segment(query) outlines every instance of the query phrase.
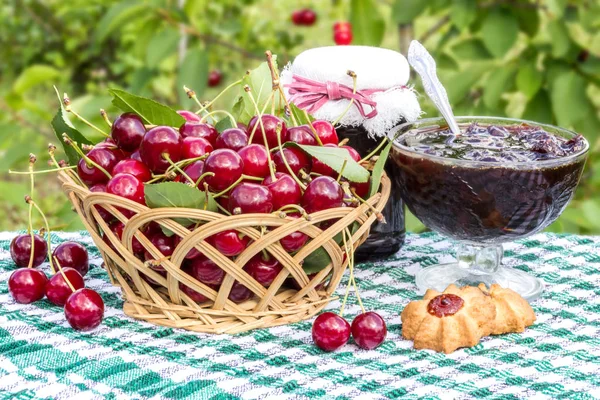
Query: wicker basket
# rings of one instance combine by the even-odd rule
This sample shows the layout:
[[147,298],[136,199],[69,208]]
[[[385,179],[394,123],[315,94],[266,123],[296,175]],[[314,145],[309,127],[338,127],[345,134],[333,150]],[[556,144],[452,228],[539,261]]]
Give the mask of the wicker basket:
[[[104,193],[93,193],[80,184],[74,171],[60,171],[59,178],[66,193],[101,253],[111,282],[121,287],[125,298],[124,311],[127,315],[159,325],[211,333],[237,333],[252,329],[286,324],[309,318],[326,306],[339,283],[349,260],[344,253],[344,245],[336,242],[333,237],[356,222],[360,224],[349,242],[354,249],[366,240],[371,225],[376,217],[365,203],[356,208],[344,207],[312,213],[309,221],[303,218],[282,218],[275,214],[249,214],[230,216],[197,209],[173,208],[152,209],[120,197]],[[220,266],[226,273],[224,281],[216,291],[179,269],[186,255],[194,247]],[[249,260],[264,249],[279,260],[284,267],[269,288],[264,287],[241,269]],[[222,255],[204,239],[218,232],[233,229],[253,239],[251,244],[234,260]],[[141,232],[141,228],[152,221],[166,227],[181,238],[173,254],[167,259]],[[310,279],[302,268],[302,260],[321,246],[331,257],[330,264]],[[131,249],[134,236],[150,254],[160,261],[166,273],[165,278],[136,257]],[[288,254],[279,243],[279,239],[299,230],[312,238],[294,255]],[[121,241],[112,233],[95,206],[101,206],[125,224]],[[383,209],[390,195],[390,180],[385,174],[382,178],[381,192],[368,199],[367,203],[379,211]],[[239,281],[255,294],[253,299],[237,304],[227,299],[234,281]],[[198,304],[178,288],[180,282],[208,298],[206,302]],[[182,217],[199,222],[198,227],[191,231],[173,220]],[[317,226],[319,222],[338,219],[324,231]],[[286,283],[288,277],[293,277],[302,289],[297,290]],[[121,210],[132,210],[133,216],[126,219]],[[261,234],[259,226],[269,227],[268,232]],[[111,247],[102,238],[103,231],[111,243]],[[155,283],[150,285],[148,278]]]

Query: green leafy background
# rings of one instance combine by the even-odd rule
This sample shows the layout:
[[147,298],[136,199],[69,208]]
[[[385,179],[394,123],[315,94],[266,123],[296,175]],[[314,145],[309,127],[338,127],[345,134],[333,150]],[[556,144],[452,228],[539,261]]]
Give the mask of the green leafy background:
[[[22,196],[29,193],[28,182],[21,176],[7,174],[8,168],[26,170],[29,152],[38,154],[38,169],[45,168],[47,143],[57,141],[51,122],[60,108],[52,85],[69,94],[74,109],[105,130],[98,109],[105,108],[113,120],[118,113],[107,89],[125,90],[178,108],[195,109],[181,88],[183,83],[193,89],[201,100],[211,99],[228,84],[242,78],[246,70],[257,68],[267,48],[277,55],[281,67],[304,49],[333,44],[332,24],[346,19],[353,24],[354,44],[376,45],[405,52],[410,39],[419,39],[434,55],[457,115],[493,115],[525,118],[571,128],[586,135],[593,148],[584,177],[575,199],[550,230],[590,234],[600,233],[600,140],[600,3],[596,0],[513,0],[316,0],[312,1],[232,0],[157,0],[135,1],[90,0],[25,0],[0,6],[0,60],[0,209],[4,211],[0,230],[24,229],[28,215]],[[60,190],[56,179],[38,176],[35,196],[49,217],[53,229],[78,229],[82,227]],[[294,26],[289,20],[293,9],[311,6],[318,14],[316,25],[309,27]],[[207,74],[217,68],[225,75],[219,88],[207,88]],[[99,140],[98,134],[70,116],[75,129],[91,140]],[[231,109],[240,92],[235,90],[221,98],[216,106]],[[245,101],[234,108],[234,114],[242,116],[253,112]],[[426,98],[421,98],[422,106],[429,116],[438,115]],[[422,225],[409,214],[408,230],[421,231]],[[36,217],[35,226],[41,226],[41,220]]]

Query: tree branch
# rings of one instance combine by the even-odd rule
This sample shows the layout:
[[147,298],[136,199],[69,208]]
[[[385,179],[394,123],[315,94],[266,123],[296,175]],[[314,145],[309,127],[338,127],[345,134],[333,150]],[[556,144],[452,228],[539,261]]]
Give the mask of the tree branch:
[[418,39],[420,42],[424,42],[428,39],[439,30],[447,23],[450,21],[450,15],[447,15],[442,18],[428,30]]
[[196,37],[208,44],[215,44],[229,49],[238,52],[244,57],[263,61],[263,56],[250,52],[247,50],[234,44],[230,43],[210,34],[204,34],[193,27],[174,20],[167,10],[159,9],[158,12],[171,25],[178,27],[184,32]]

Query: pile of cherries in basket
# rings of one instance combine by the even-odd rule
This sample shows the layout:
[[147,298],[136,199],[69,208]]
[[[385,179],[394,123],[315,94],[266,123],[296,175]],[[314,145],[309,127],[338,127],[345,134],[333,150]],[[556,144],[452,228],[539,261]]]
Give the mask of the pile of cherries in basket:
[[[122,114],[113,122],[110,137],[91,148],[79,162],[77,170],[80,179],[94,192],[107,192],[145,205],[145,184],[176,181],[209,193],[216,199],[220,211],[225,214],[285,212],[289,217],[301,217],[303,211],[311,213],[331,208],[357,205],[368,195],[369,182],[361,183],[345,182],[336,171],[297,147],[281,147],[280,143],[291,142],[304,145],[319,145],[336,148],[340,145],[335,128],[328,121],[318,120],[308,125],[287,128],[285,122],[277,116],[267,114],[253,117],[247,126],[240,123],[219,133],[215,127],[190,111],[177,111],[187,120],[177,129],[167,126],[155,126],[148,129],[138,115],[131,113]],[[182,269],[199,282],[218,290],[226,274],[218,265],[193,248],[187,255]],[[260,284],[268,288],[283,267],[278,260],[264,252],[257,255],[245,265],[244,270]],[[205,239],[226,257],[237,257],[249,244],[251,239],[235,230],[226,230]],[[149,223],[141,233],[166,257],[171,256],[180,239],[177,235],[167,236],[156,223]],[[132,245],[133,253],[159,275],[167,276],[162,264],[134,238]],[[309,238],[301,232],[295,232],[280,240],[281,247],[290,253],[296,253]],[[237,281],[230,290],[229,299],[237,304],[253,298],[253,292]],[[120,239],[124,228],[124,224],[100,206],[96,206],[102,218],[108,222],[110,230]],[[180,289],[196,302],[206,301],[205,296],[182,284]],[[348,158],[358,161],[362,158],[354,148],[341,144],[341,148],[348,150]],[[156,284],[155,280],[143,274],[147,283]],[[126,217],[131,217],[132,211],[121,210]],[[105,241],[111,245],[105,233]]]
[[46,260],[48,252],[48,246],[42,235],[26,233],[17,236],[10,243],[10,253],[13,260],[18,267],[10,276],[8,282],[8,289],[15,301],[22,304],[28,304],[40,300],[45,296],[51,303],[64,308],[65,317],[70,325],[75,329],[85,331],[93,329],[101,323],[104,313],[104,304],[100,295],[95,291],[85,287],[84,278],[89,268],[89,260],[86,248],[77,242],[63,242],[55,248],[51,255],[55,272],[50,279],[38,267]]

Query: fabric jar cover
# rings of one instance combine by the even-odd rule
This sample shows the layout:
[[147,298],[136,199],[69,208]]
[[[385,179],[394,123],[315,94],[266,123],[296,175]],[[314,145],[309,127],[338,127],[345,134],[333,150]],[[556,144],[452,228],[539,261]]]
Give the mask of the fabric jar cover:
[[[393,50],[364,46],[330,46],[310,49],[299,54],[294,61],[285,67],[280,78],[286,97],[298,107],[305,110],[318,119],[334,121],[346,110],[350,101],[354,98],[353,105],[339,122],[343,126],[363,126],[371,137],[382,137],[403,119],[409,122],[415,121],[422,114],[415,91],[408,84],[410,72],[409,64],[403,55]],[[353,80],[347,71],[352,71],[357,75],[356,93],[353,93]]]

